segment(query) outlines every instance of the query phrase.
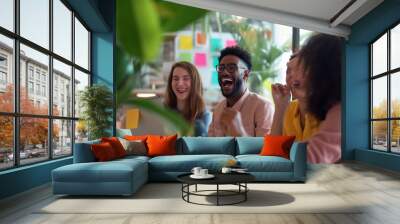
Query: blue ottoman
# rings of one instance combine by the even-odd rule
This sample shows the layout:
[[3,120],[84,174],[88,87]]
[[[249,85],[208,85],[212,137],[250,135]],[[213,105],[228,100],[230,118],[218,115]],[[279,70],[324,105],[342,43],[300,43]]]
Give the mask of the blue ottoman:
[[126,158],[119,160],[103,162],[76,163],[57,168],[52,171],[53,187],[53,193],[56,194],[81,195],[130,195],[134,193],[143,185],[148,181],[148,164],[146,158],[133,158]]

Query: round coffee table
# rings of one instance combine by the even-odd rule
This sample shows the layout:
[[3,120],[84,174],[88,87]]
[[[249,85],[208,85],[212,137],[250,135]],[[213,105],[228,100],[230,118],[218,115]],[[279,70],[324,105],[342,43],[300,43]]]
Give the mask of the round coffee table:
[[[225,174],[219,173],[213,174],[215,177],[211,179],[194,179],[190,177],[191,173],[179,175],[177,178],[182,184],[182,189],[181,187],[182,195],[182,199],[187,202],[190,203],[202,205],[216,205],[214,204],[207,204],[197,203],[190,200],[190,196],[216,197],[216,204],[217,206],[238,204],[247,200],[247,193],[249,190],[246,184],[255,180],[255,177],[253,175],[246,173],[231,173]],[[229,197],[232,196],[241,196],[239,200],[229,203],[220,203],[221,197]],[[196,186],[200,184],[201,185],[216,185],[216,190],[198,190]],[[238,186],[237,190],[228,190],[220,189],[220,185],[234,185]],[[195,191],[190,191],[190,186],[195,185]],[[215,192],[215,194],[206,194],[204,193]]]

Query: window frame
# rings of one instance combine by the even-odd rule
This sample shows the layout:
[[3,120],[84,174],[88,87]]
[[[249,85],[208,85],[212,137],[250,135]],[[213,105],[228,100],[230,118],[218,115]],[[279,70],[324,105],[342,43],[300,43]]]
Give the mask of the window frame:
[[[9,117],[13,118],[13,152],[14,158],[13,165],[9,167],[0,168],[0,172],[21,167],[72,156],[74,151],[75,135],[75,130],[76,122],[80,118],[75,116],[75,108],[71,107],[71,115],[60,116],[53,115],[53,58],[71,67],[71,92],[72,94],[71,105],[74,105],[76,94],[74,86],[75,78],[75,69],[87,74],[89,78],[88,86],[92,86],[92,67],[91,54],[92,42],[91,44],[92,31],[79,15],[72,8],[65,0],[59,0],[67,9],[71,11],[71,17],[69,22],[71,23],[71,59],[68,59],[54,52],[53,45],[53,26],[54,22],[53,13],[53,0],[48,0],[49,8],[49,45],[48,49],[27,39],[20,35],[20,0],[13,0],[14,19],[14,30],[12,31],[0,26],[0,35],[12,39],[13,42],[12,67],[11,71],[14,79],[14,108],[13,112],[4,112],[0,111],[0,116]],[[20,49],[21,44],[48,56],[48,74],[45,86],[45,94],[48,98],[48,111],[46,115],[21,113],[20,108],[20,67],[21,62]],[[20,151],[20,118],[43,118],[47,119],[48,126],[47,145],[48,154],[41,161],[21,164]],[[72,130],[71,135],[71,154],[59,156],[54,156],[53,137],[53,125],[57,120],[66,121],[70,121]],[[75,63],[75,18],[79,21],[88,32],[88,70]],[[30,70],[31,66],[27,62],[26,82],[32,81],[34,86],[34,93],[36,90],[35,85],[40,83],[40,92],[37,96],[42,97],[42,78],[41,76],[43,71],[39,72],[39,80],[36,79],[37,68],[33,68],[33,79],[30,78]]]
[[[368,44],[369,50],[369,79],[368,77],[369,83],[369,150],[384,152],[394,154],[400,154],[400,152],[393,152],[392,149],[392,125],[391,125],[393,121],[400,121],[400,117],[392,117],[392,102],[391,93],[392,89],[391,82],[392,76],[396,75],[396,73],[400,72],[400,67],[391,69],[391,30],[397,26],[400,26],[400,20],[399,20],[386,29]],[[387,99],[387,103],[386,108],[387,112],[385,118],[373,118],[373,81],[377,79],[382,77],[386,77],[386,81],[387,91],[386,95]],[[377,42],[382,36],[387,35],[387,60],[386,71],[382,73],[376,74],[374,77],[373,70],[373,44]],[[374,143],[373,122],[377,121],[387,121],[386,128],[386,136],[387,134],[386,143],[386,151],[381,150],[374,148]]]

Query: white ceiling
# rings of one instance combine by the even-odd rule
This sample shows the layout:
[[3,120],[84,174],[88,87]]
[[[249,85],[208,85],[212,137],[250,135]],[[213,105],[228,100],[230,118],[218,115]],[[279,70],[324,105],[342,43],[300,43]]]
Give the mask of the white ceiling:
[[272,9],[293,14],[321,19],[329,21],[334,15],[342,9],[345,5],[352,0],[251,0],[247,1],[239,0],[225,0],[229,2],[244,3],[251,6],[260,7],[267,9]]
[[[291,26],[314,31],[336,35],[346,37],[351,33],[351,26],[363,16],[384,1],[382,0],[293,0],[205,0],[166,0],[173,2],[220,12],[251,18],[263,20],[283,25]],[[333,20],[338,13],[349,3],[353,3],[338,16],[336,20]]]

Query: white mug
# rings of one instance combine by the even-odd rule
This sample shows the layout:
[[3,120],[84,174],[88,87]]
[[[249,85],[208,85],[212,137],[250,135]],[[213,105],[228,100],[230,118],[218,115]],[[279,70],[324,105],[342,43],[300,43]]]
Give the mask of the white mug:
[[208,169],[201,169],[200,172],[200,176],[207,176],[208,174]]
[[199,176],[200,174],[201,176],[200,172],[202,169],[202,167],[196,167],[192,168],[191,172],[195,175]]
[[231,168],[227,167],[222,167],[222,168],[221,172],[224,173],[229,173],[233,170]]

